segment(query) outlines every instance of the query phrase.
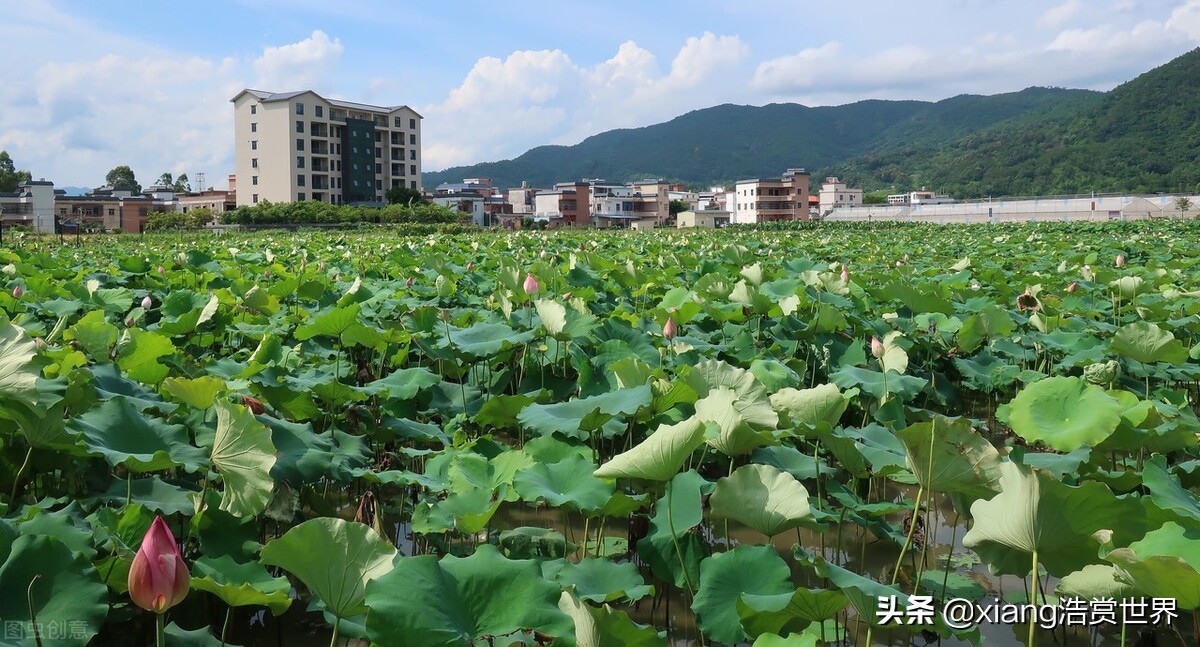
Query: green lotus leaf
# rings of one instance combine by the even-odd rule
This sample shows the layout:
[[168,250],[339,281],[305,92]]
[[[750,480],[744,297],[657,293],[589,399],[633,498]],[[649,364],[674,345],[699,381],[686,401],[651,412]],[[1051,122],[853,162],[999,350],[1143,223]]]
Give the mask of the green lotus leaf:
[[967,599],[976,602],[982,601],[988,593],[983,586],[972,578],[954,571],[938,570],[927,570],[920,575],[920,590],[933,594],[938,600],[947,600],[955,598]]
[[131,378],[144,384],[159,384],[169,373],[170,369],[159,361],[161,358],[172,355],[177,351],[170,339],[154,332],[146,331],[136,328],[128,329],[116,348],[117,358],[116,365]]
[[785,416],[785,420],[796,426],[802,425],[815,428],[827,426],[831,428],[837,425],[850,402],[835,384],[826,384],[807,389],[784,388],[770,395],[770,403],[774,409]]
[[906,372],[909,361],[907,351],[896,341],[904,335],[899,331],[893,331],[886,334],[882,340],[884,348],[883,356],[879,360],[881,370],[886,372],[893,371],[902,375]]
[[674,425],[663,425],[634,447],[614,457],[595,471],[595,476],[603,478],[633,478],[657,481],[670,481],[695,449],[704,443],[705,425],[698,419],[693,417]]
[[539,299],[534,302],[534,306],[541,324],[551,336],[556,336],[563,332],[566,325],[566,309],[561,303],[551,300],[543,299]]
[[262,564],[280,567],[296,576],[313,594],[321,599],[329,611],[340,619],[367,613],[365,598],[368,583],[390,572],[397,552],[393,545],[364,524],[326,517],[308,520],[290,529],[283,535],[268,542],[261,551]]
[[[84,647],[98,633],[108,613],[108,591],[96,570],[83,555],[75,552],[55,538],[44,535],[25,535],[15,539],[10,546],[6,560],[0,567],[0,615],[5,622],[6,644],[22,647],[33,647],[39,644]],[[29,622],[31,611],[43,627],[69,627],[77,629],[64,635],[41,636],[43,642],[39,643]],[[26,595],[32,596],[32,610]]]
[[802,383],[800,376],[793,370],[783,363],[777,360],[759,358],[752,361],[748,370],[766,390],[773,393],[781,389],[794,387]]
[[1135,536],[1144,526],[1145,511],[1135,499],[1117,499],[1105,485],[1090,481],[1079,486],[1069,486],[1054,478],[1050,473],[1005,461],[1001,466],[1000,494],[988,500],[977,500],[970,508],[974,523],[963,539],[963,545],[976,551],[994,573],[1027,576],[1031,570],[1034,551],[1048,574],[1061,577],[1101,560],[1096,555],[1099,541],[1092,535],[1102,529],[1115,528],[1125,537]]
[[111,361],[110,353],[113,346],[119,338],[119,331],[117,327],[105,320],[105,314],[103,310],[92,310],[79,319],[75,324],[64,331],[64,340],[73,341],[80,346],[96,363],[107,363]]
[[482,545],[468,558],[449,557],[439,560],[432,556],[400,558],[392,571],[370,583],[367,588],[366,604],[370,609],[367,619],[367,631],[372,643],[416,647],[469,644],[484,636],[506,636],[522,630],[532,630],[548,636],[568,636],[573,626],[570,618],[560,610],[558,605],[562,592],[557,584],[543,579],[537,562],[530,560],[510,560],[503,557],[493,545]]
[[1008,311],[995,304],[991,304],[964,320],[962,326],[956,334],[958,346],[967,353],[973,353],[983,343],[993,339],[1005,337],[1012,333],[1015,327]]
[[702,495],[711,490],[712,484],[703,479],[695,470],[689,470],[678,474],[666,484],[666,494],[655,504],[655,515],[651,518],[649,533],[636,544],[637,553],[651,568],[652,573],[661,580],[672,582],[681,588],[699,581],[699,564],[710,552],[709,544],[698,533],[687,532],[703,521],[702,508]]
[[697,625],[704,634],[714,640],[728,644],[736,643],[747,638],[738,613],[738,600],[744,595],[773,595],[791,592],[791,570],[772,546],[738,546],[732,550],[706,558],[701,564],[699,588],[691,607],[696,615]]
[[814,622],[818,623],[836,618],[849,602],[845,594],[838,590],[806,589],[801,588],[791,593],[768,595],[742,594],[737,601],[738,614],[743,628],[748,636],[754,638],[767,635],[801,631]]
[[1030,442],[1041,441],[1058,451],[1070,452],[1087,445],[1097,445],[1113,433],[1121,422],[1122,405],[1100,388],[1080,378],[1059,376],[1041,380],[1025,387],[1010,403],[1009,424],[1015,433]]
[[832,383],[844,389],[858,388],[878,400],[884,399],[884,393],[898,395],[904,400],[908,400],[918,395],[927,385],[929,381],[918,377],[889,372],[885,378],[884,374],[878,371],[852,366],[844,366],[829,375]]
[[275,462],[275,448],[271,440],[271,433],[246,407],[222,401],[216,404],[217,414],[217,426],[211,457],[213,468],[221,474],[223,483],[221,508],[237,516],[253,516],[263,512],[270,500],[274,485],[270,472]]
[[1158,529],[1146,534],[1144,538],[1124,548],[1119,548],[1108,553],[1105,559],[1117,567],[1116,580],[1128,583],[1145,595],[1157,598],[1174,598],[1180,610],[1200,610],[1200,530],[1185,528],[1173,522],[1168,522]]
[[810,633],[806,631],[801,633],[790,633],[786,637],[775,634],[763,634],[758,637],[751,647],[819,647],[825,643],[817,633]]
[[110,466],[123,465],[133,473],[155,472],[181,466],[189,472],[195,472],[208,462],[205,452],[191,444],[186,428],[182,425],[170,425],[141,413],[126,396],[116,396],[71,419],[67,426],[70,430],[81,433],[84,445],[91,452],[101,454]]
[[437,343],[439,348],[449,348],[475,358],[486,358],[497,354],[504,350],[525,344],[533,340],[534,331],[524,331],[518,332],[506,324],[478,322],[467,328],[449,327],[449,332],[442,332]]
[[370,396],[385,394],[387,399],[402,400],[412,400],[420,391],[438,384],[442,378],[424,367],[413,368],[401,369],[393,371],[385,377],[362,386],[355,390]]
[[1142,321],[1126,325],[1119,329],[1110,341],[1111,348],[1115,352],[1144,364],[1163,362],[1180,365],[1188,360],[1188,353],[1181,341],[1177,339],[1168,331],[1164,330],[1153,322]]
[[1156,455],[1144,463],[1142,474],[1142,482],[1150,491],[1150,500],[1155,506],[1173,516],[1178,523],[1191,528],[1200,529],[1200,502],[1195,495],[1181,485],[1168,471],[1166,458],[1160,455]]
[[547,577],[559,583],[564,589],[572,591],[575,596],[584,601],[603,603],[621,600],[634,602],[654,593],[654,586],[646,585],[636,565],[631,562],[617,563],[606,559],[586,558],[577,563],[562,562],[553,575]]
[[999,492],[1001,457],[996,449],[973,428],[970,421],[964,418],[947,418],[935,415],[932,421],[911,425],[896,434],[905,447],[908,468],[926,490],[967,495],[971,500],[993,496]]
[[750,452],[756,447],[774,441],[771,432],[778,424],[778,416],[764,395],[752,399],[740,397],[735,390],[725,386],[717,386],[695,403],[695,415],[700,421],[715,423],[717,433],[706,440],[710,445],[728,456],[736,456]]
[[546,528],[526,527],[520,527],[515,529],[502,531],[499,537],[499,544],[504,555],[512,559],[521,559],[542,558],[556,560],[560,560],[573,553],[578,549],[578,545],[568,541],[563,534]]
[[710,501],[713,517],[723,519],[730,519],[747,526],[769,537],[773,537],[783,531],[797,527],[811,516],[807,492],[803,485],[788,473],[768,465],[750,464],[738,468],[730,475],[718,480]]
[[532,404],[525,407],[518,416],[519,423],[541,435],[559,434],[569,438],[587,440],[590,433],[602,428],[605,436],[610,437],[626,428],[620,417],[634,414],[642,407],[649,405],[652,399],[651,386],[645,385],[634,388],[618,390],[598,395],[549,404]]
[[1118,600],[1140,596],[1138,590],[1131,585],[1118,579],[1118,569],[1110,564],[1091,564],[1062,578],[1056,586],[1054,592],[1059,598],[1070,597],[1090,600],[1109,599]]
[[239,563],[227,555],[216,558],[204,556],[193,562],[191,573],[191,589],[211,592],[229,607],[252,606],[267,606],[276,617],[285,612],[291,605],[290,591],[292,586],[286,577],[271,577],[265,568],[257,562]]
[[558,608],[572,619],[575,629],[574,643],[567,639],[558,640],[555,644],[572,645],[578,647],[666,647],[667,643],[665,632],[659,632],[650,626],[634,623],[625,611],[615,610],[606,605],[601,608],[595,608],[566,592],[562,592]]
[[316,315],[312,321],[298,327],[295,332],[296,339],[302,341],[319,336],[325,336],[341,340],[344,333],[356,326],[361,326],[358,320],[360,307],[357,303],[344,307],[334,307]]
[[490,488],[470,486],[454,491],[442,499],[418,503],[413,511],[412,522],[413,531],[422,534],[439,533],[454,530],[470,534],[476,533],[485,528],[505,498],[499,495]]
[[24,329],[11,323],[5,314],[0,313],[0,398],[7,398],[24,404],[32,408],[37,406],[38,397],[37,380],[40,373],[34,362],[37,349],[35,342],[26,334]]
[[67,506],[54,512],[42,510],[30,509],[34,516],[17,525],[20,535],[42,535],[54,537],[74,552],[82,555],[90,560],[95,558],[97,552],[93,542],[93,529],[84,519],[83,511],[78,502],[73,502]]
[[238,647],[230,643],[223,642],[213,636],[208,627],[203,627],[193,630],[184,630],[173,622],[164,627],[165,647]]
[[517,472],[513,481],[514,487],[523,500],[532,503],[544,502],[552,507],[591,512],[602,508],[613,494],[615,487],[613,483],[593,475],[596,469],[592,462],[577,455],[573,455],[553,464],[538,463]]
[[195,379],[181,378],[168,378],[162,381],[162,389],[179,401],[199,409],[206,409],[213,406],[218,396],[229,389],[225,381],[215,376],[206,375]]

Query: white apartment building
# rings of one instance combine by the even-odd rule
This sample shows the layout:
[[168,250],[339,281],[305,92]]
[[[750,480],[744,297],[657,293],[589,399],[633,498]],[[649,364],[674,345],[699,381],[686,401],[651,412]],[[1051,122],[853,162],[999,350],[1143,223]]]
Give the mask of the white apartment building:
[[749,224],[781,220],[808,220],[810,216],[808,203],[809,189],[809,175],[803,168],[793,168],[786,171],[781,179],[755,179],[739,180],[736,184],[732,204],[727,203],[726,208],[733,213],[733,224]]
[[30,227],[41,233],[55,233],[55,215],[56,193],[52,182],[41,179],[21,182],[16,192],[8,193],[0,193],[0,227],[19,225]]
[[845,182],[836,177],[827,177],[822,185],[819,195],[819,210],[822,215],[829,213],[832,209],[843,208],[850,208],[862,206],[863,202],[863,189],[850,189]]
[[386,191],[393,187],[407,187],[421,190],[421,115],[407,106],[377,106],[325,98],[311,90],[277,93],[246,89],[234,97],[237,205],[251,205],[262,201],[281,202],[316,200],[335,204],[384,201]]

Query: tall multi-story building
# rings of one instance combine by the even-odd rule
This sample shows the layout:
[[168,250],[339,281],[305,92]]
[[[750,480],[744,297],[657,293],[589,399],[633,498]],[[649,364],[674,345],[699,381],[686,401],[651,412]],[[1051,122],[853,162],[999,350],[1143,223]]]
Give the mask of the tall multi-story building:
[[863,189],[850,189],[845,182],[836,177],[827,177],[824,182],[819,193],[819,210],[822,215],[826,215],[835,208],[851,208],[863,206]]
[[280,93],[246,89],[234,97],[237,203],[246,206],[266,200],[280,202],[315,200],[336,204],[384,201],[386,190],[396,186],[421,190],[421,115],[408,106],[375,106],[326,98],[310,90]]
[[735,186],[733,208],[725,207],[733,212],[733,223],[745,224],[783,220],[808,220],[810,216],[809,199],[809,174],[803,169],[792,168],[786,171],[781,179],[750,179],[738,181]]

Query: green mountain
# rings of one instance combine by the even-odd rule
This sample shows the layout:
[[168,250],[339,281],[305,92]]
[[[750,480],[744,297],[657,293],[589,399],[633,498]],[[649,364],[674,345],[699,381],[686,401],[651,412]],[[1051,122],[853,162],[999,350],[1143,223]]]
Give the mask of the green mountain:
[[748,177],[777,176],[788,167],[807,167],[815,178],[835,174],[869,190],[911,190],[923,186],[959,197],[1126,191],[1146,192],[1200,190],[1200,50],[1195,50],[1106,93],[1055,88],[1031,88],[1018,92],[988,96],[964,95],[936,102],[868,100],[836,107],[808,107],[796,104],[774,104],[758,107],[727,104],[691,112],[664,123],[597,134],[573,146],[541,146],[514,159],[452,168],[424,175],[426,187],[470,177],[491,177],[499,187],[517,186],[523,180],[537,187],[591,176],[620,182],[658,176],[695,185],[726,183]]
[[911,145],[877,149],[870,154],[825,168],[829,172],[857,178],[868,188],[915,187],[923,185],[962,198],[990,195],[1046,195],[1097,192],[1133,192],[1142,193],[1200,191],[1200,48],[1112,89],[1093,104],[1076,111],[1058,109],[1034,115],[1035,119],[1017,119],[1001,122],[945,144],[912,139]]

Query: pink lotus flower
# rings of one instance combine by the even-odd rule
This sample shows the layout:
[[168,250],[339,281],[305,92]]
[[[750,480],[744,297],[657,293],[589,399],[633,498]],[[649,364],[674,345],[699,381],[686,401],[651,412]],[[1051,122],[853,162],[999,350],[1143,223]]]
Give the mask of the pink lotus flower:
[[134,317],[130,317],[125,321],[127,328],[131,328],[135,326],[136,322],[136,321]]
[[24,292],[23,288],[19,284],[13,288],[12,292],[12,296],[17,299],[19,299],[23,296]]
[[1078,287],[1078,281],[1074,281],[1066,287],[1066,292],[1071,294],[1075,293]]
[[678,327],[673,317],[669,316],[663,327],[663,335],[665,339],[669,340],[674,338],[678,332]]
[[532,295],[536,293],[540,290],[540,285],[539,283],[532,273],[528,272],[523,284],[523,290],[528,295]]
[[850,277],[846,264],[842,264],[841,269],[841,273],[840,278],[843,283],[849,283]]
[[1123,254],[1119,254],[1116,256],[1115,263],[1116,267],[1120,268],[1125,266],[1126,260],[1125,256]]
[[412,287],[413,283],[413,278],[409,276],[406,280],[406,287]]
[[151,296],[147,295],[143,297],[141,303],[141,307],[145,310],[150,310],[152,307],[152,301]]
[[188,593],[190,582],[188,569],[182,558],[174,537],[161,517],[156,516],[133,561],[128,578],[128,586],[131,599],[138,607],[161,614],[182,601]]
[[160,265],[157,266],[157,273],[160,275],[165,275],[166,271],[166,270],[164,266],[160,264]]
[[871,352],[874,357],[878,359],[883,357],[885,350],[883,342],[877,337],[872,337],[871,344]]
[[573,294],[572,290],[567,292],[565,292],[562,296],[564,300],[568,300],[568,301],[572,298]]
[[474,266],[473,262],[468,262],[468,264],[466,267],[466,271],[469,272],[473,270]]

